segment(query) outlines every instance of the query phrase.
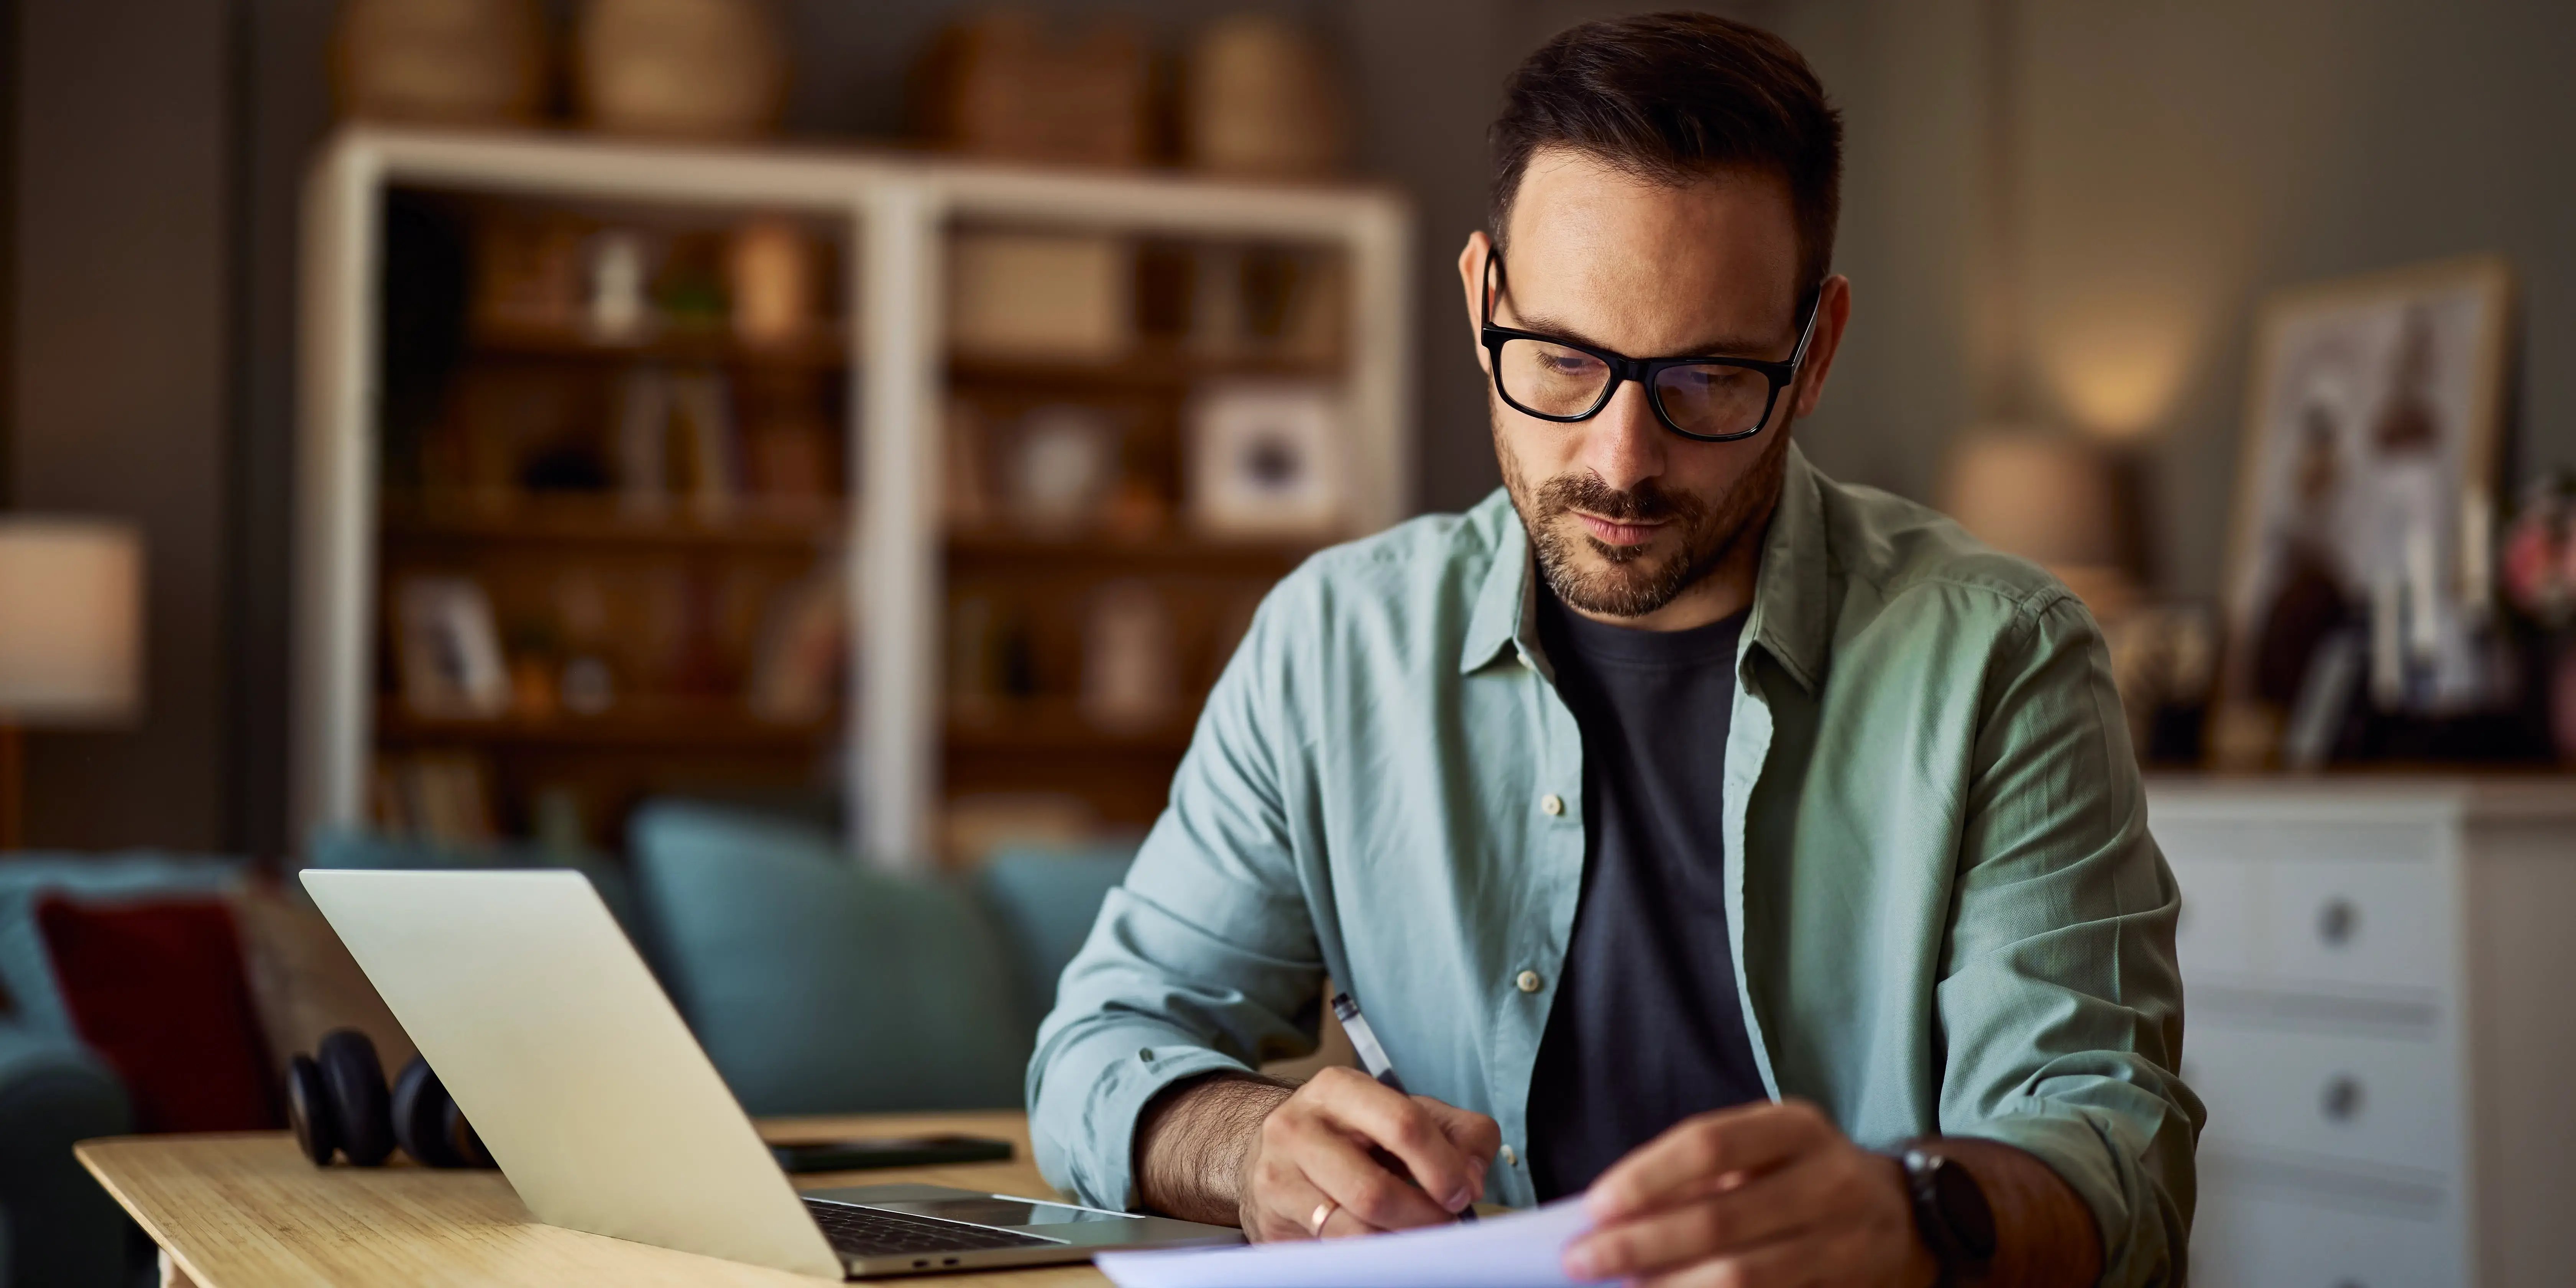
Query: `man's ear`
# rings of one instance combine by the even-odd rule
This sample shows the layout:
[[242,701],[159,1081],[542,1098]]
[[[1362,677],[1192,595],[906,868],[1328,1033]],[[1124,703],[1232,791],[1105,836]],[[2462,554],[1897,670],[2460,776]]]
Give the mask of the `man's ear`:
[[1479,229],[1470,233],[1461,251],[1458,263],[1471,347],[1480,365],[1490,371],[1489,356],[1482,346],[1481,328],[1483,317],[1482,293],[1486,258],[1491,252],[1491,240],[1484,230]]
[[1792,414],[1795,419],[1804,419],[1811,415],[1821,398],[1825,382],[1848,321],[1851,304],[1850,285],[1846,277],[1838,274],[1827,279],[1820,290],[1815,328],[1800,374]]

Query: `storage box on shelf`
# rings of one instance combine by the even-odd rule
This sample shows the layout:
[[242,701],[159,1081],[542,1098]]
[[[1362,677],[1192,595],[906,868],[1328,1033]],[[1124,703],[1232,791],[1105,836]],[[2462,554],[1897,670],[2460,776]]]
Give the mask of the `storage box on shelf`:
[[564,136],[463,134],[363,127],[328,145],[308,187],[296,813],[303,824],[361,822],[374,798],[415,817],[617,842],[623,805],[647,793],[783,789],[828,778],[862,849],[890,863],[930,862],[953,836],[1011,837],[1010,809],[961,825],[952,806],[1037,799],[1080,826],[1141,824],[1159,804],[1200,701],[1263,590],[1318,546],[1394,522],[1409,498],[1405,211],[1382,191],[1010,168],[915,156],[653,145]]
[[2554,1285],[2576,1259],[2576,1233],[2562,1213],[2576,1174],[2563,1143],[2576,1137],[2576,1115],[2556,1076],[2576,1054],[2576,1012],[2565,1003],[2564,981],[2576,975],[2576,941],[2563,930],[2576,905],[2576,781],[2391,779],[2151,782],[2151,826],[2183,893],[2178,943],[2189,1006],[2182,1075],[2207,1104],[2191,1279],[2194,1284],[2382,1288],[2397,1285]]

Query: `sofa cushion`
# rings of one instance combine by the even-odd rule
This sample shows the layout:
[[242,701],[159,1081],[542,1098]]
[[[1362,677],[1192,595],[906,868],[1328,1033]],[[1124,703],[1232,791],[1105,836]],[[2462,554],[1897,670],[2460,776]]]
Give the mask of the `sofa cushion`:
[[640,809],[629,831],[640,912],[662,947],[666,986],[745,1109],[758,1114],[893,1111],[1017,1106],[1031,1044],[1004,951],[972,899],[948,883],[899,877],[865,868],[825,834],[801,825],[715,807],[659,802]]
[[7,1017],[35,1034],[70,1041],[77,1040],[47,946],[35,918],[35,907],[46,895],[60,893],[91,903],[156,900],[221,894],[241,887],[246,871],[240,860],[200,856],[181,856],[139,851],[98,855],[27,853],[0,859],[0,983]]
[[220,1131],[270,1128],[280,1123],[230,910],[221,898],[91,904],[56,894],[39,902],[36,917],[63,987],[64,1006],[83,1040],[120,1074],[132,1099],[137,1126],[146,1131]]
[[1120,884],[1137,851],[1132,842],[1081,849],[1018,847],[995,851],[976,876],[979,895],[1013,949],[1020,1002],[1032,1029],[1053,1006],[1060,976],[1088,937],[1108,891]]

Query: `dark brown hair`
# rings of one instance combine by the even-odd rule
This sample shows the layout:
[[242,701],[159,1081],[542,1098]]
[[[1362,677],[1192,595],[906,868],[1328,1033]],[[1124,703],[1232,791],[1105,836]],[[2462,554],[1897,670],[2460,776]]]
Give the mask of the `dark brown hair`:
[[1666,12],[1585,23],[1556,35],[1528,57],[1507,81],[1505,105],[1490,131],[1494,160],[1489,219],[1496,241],[1502,240],[1521,179],[1531,157],[1541,148],[1567,148],[1650,181],[1682,186],[1720,169],[1745,166],[1778,174],[1789,187],[1800,245],[1802,291],[1828,273],[1838,217],[1842,120],[1798,50],[1768,31],[1722,17],[1694,12]]

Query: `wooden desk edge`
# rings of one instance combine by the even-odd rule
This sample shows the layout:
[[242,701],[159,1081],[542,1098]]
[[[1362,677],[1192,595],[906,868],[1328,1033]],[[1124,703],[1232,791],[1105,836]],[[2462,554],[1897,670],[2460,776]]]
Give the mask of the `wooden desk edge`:
[[[294,1149],[282,1131],[97,1138],[75,1143],[74,1152],[81,1165],[145,1231],[164,1256],[164,1288],[233,1288],[242,1276],[229,1278],[191,1253],[198,1242],[232,1255],[220,1232],[174,1226],[161,1209],[169,1198],[139,1192],[129,1180],[142,1185],[155,1169],[193,1170],[180,1157],[209,1147],[253,1150],[271,1160],[241,1174],[254,1186],[281,1161],[275,1151]],[[1023,1115],[998,1111],[977,1113],[818,1117],[762,1120],[757,1125],[767,1138],[900,1136],[944,1131],[997,1136],[1012,1140],[1016,1153],[1010,1161],[957,1166],[801,1175],[794,1178],[800,1189],[899,1182],[920,1182],[1042,1197],[1052,1192],[1034,1168]],[[1107,1283],[1088,1262],[942,1276],[942,1288],[985,1288],[1006,1277],[1018,1288],[1073,1288]],[[291,1207],[282,1213],[262,1211],[250,1221],[270,1236],[294,1245],[305,1218]],[[716,1261],[760,1282],[812,1282],[751,1266]],[[217,1195],[217,1205],[247,1215],[256,1206],[238,1196]],[[611,1240],[641,1253],[696,1259],[690,1254]],[[224,1188],[220,1174],[200,1173],[186,1183]],[[377,1171],[385,1177],[414,1171],[407,1166]],[[507,1179],[481,1172],[505,1188]],[[731,1275],[717,1274],[716,1281],[735,1282]]]
[[[160,1280],[161,1288],[191,1288],[205,1281],[183,1252],[174,1247],[159,1223],[126,1191],[100,1162],[97,1156],[100,1151],[152,1138],[143,1136],[121,1136],[78,1141],[74,1146],[75,1157],[130,1218],[143,1228],[165,1261],[165,1269]],[[254,1136],[266,1133],[243,1133]],[[174,1269],[178,1278],[171,1277]]]

